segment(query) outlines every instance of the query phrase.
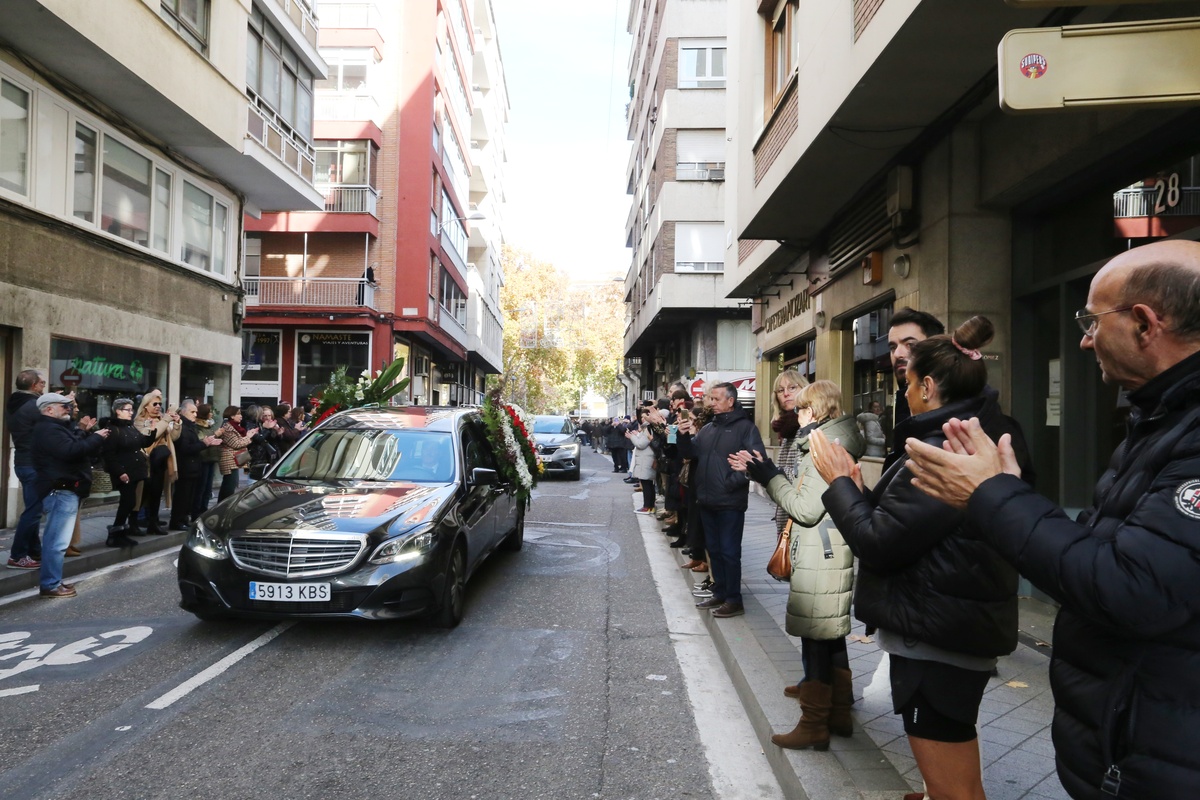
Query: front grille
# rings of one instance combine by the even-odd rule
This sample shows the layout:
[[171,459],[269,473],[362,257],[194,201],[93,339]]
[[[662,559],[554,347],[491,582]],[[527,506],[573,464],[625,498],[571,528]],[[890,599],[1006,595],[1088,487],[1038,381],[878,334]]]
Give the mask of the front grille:
[[325,532],[313,533],[297,531],[281,534],[235,536],[228,541],[234,562],[241,568],[264,575],[292,578],[321,576],[341,572],[353,563],[366,546],[366,535],[336,535]]
[[547,445],[538,445],[538,452],[545,455],[549,455],[555,453],[559,448],[559,446]]

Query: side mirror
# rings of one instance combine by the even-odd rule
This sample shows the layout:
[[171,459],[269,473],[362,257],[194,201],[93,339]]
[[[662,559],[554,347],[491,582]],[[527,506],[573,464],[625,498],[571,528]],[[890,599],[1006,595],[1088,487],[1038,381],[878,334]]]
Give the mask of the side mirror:
[[484,468],[473,468],[470,478],[470,484],[477,486],[491,486],[499,483],[499,477],[495,469]]

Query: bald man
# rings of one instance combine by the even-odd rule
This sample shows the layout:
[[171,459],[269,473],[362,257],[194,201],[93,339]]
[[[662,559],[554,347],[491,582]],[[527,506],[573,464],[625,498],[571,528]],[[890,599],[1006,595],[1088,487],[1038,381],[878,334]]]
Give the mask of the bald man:
[[1093,277],[1086,307],[1075,315],[1082,332],[1081,349],[1094,352],[1104,381],[1126,389],[1132,407],[1127,436],[1097,484],[1093,504],[1074,521],[1015,477],[1019,472],[1006,436],[995,447],[975,422],[947,424],[948,451],[907,440],[915,486],[965,511],[982,536],[1037,586],[1062,603],[1055,626],[1051,678],[1056,704],[1053,731],[1059,777],[1072,798],[1200,798],[1200,243],[1168,240],[1130,250],[1112,259]]

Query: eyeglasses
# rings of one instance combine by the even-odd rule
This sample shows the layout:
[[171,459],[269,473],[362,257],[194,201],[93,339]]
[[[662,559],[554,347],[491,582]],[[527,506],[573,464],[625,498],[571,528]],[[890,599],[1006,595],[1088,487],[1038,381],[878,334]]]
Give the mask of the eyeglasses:
[[132,412],[134,407],[130,406],[121,406],[114,409],[115,412]]
[[1093,337],[1097,328],[1098,322],[1097,317],[1107,314],[1125,312],[1130,310],[1135,306],[1131,305],[1094,313],[1087,312],[1086,308],[1078,310],[1075,315],[1075,320],[1079,326],[1084,336]]
[[149,404],[152,407],[161,407],[163,403],[159,402],[154,402]]
[[776,389],[774,393],[778,394],[793,393],[799,391],[802,387],[792,384],[794,385],[788,385],[782,386]]

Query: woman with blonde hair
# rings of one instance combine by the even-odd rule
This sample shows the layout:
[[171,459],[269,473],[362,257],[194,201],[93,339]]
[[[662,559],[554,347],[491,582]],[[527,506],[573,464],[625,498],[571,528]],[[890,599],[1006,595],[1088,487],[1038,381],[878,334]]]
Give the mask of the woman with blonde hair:
[[[173,486],[177,473],[174,444],[181,432],[180,419],[175,410],[165,411],[162,392],[156,388],[144,395],[133,420],[133,427],[142,434],[153,434],[155,438],[152,444],[144,449],[148,462],[148,475],[141,488],[140,507],[145,510],[146,533],[164,536],[167,532],[158,517],[159,509],[164,495],[170,507]],[[166,426],[160,425],[165,420]]]
[[[793,446],[798,433],[805,423],[801,423],[798,418],[797,402],[803,389],[809,385],[807,380],[795,369],[787,369],[779,374],[773,384],[773,401],[774,413],[771,422],[772,431],[780,438],[776,464],[789,479],[795,479],[796,452]],[[774,518],[778,534],[782,532],[789,518],[787,512],[781,507],[777,507]]]
[[828,486],[814,465],[810,449],[810,437],[818,432],[838,442],[855,461],[863,455],[867,446],[852,415],[844,412],[841,388],[829,380],[819,380],[799,391],[796,406],[800,427],[795,440],[795,477],[788,476],[769,460],[743,451],[730,457],[731,467],[745,471],[760,484],[793,522],[790,541],[792,568],[784,628],[789,635],[800,637],[804,676],[797,685],[784,687],[785,695],[799,699],[803,715],[791,733],[772,735],[772,742],[783,748],[827,750],[831,734],[850,737],[852,730],[851,706],[853,702],[852,677],[845,638],[850,630],[850,605],[853,582],[853,553],[827,515],[821,496]]

